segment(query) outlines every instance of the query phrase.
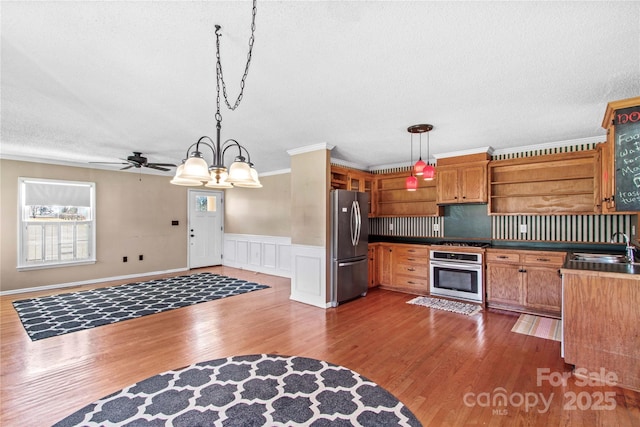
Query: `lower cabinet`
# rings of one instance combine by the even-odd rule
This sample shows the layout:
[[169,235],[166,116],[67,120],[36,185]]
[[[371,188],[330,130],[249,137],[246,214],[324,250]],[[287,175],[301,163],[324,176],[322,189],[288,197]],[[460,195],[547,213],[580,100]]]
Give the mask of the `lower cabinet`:
[[560,273],[560,269],[564,263],[565,253],[559,252],[486,249],[486,275],[487,305],[491,307],[514,311],[541,314],[559,318],[561,314],[562,279]]
[[376,252],[377,244],[370,244],[368,247],[368,287],[370,288],[378,286],[377,279]]
[[379,243],[376,251],[377,277],[378,283],[382,288],[398,291],[421,295],[427,295],[429,292],[429,247],[425,245],[397,244]]

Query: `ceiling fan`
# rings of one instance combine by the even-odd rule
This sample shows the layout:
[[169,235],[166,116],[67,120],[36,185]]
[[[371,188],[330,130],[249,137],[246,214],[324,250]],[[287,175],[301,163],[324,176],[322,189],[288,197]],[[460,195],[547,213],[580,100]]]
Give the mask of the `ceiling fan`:
[[142,152],[133,152],[133,156],[129,156],[125,159],[120,159],[124,162],[91,162],[89,163],[102,164],[113,164],[126,165],[119,170],[124,170],[132,168],[132,167],[139,168],[143,167],[155,169],[163,171],[169,171],[168,167],[176,167],[176,164],[166,163],[150,163],[146,157],[142,156]]

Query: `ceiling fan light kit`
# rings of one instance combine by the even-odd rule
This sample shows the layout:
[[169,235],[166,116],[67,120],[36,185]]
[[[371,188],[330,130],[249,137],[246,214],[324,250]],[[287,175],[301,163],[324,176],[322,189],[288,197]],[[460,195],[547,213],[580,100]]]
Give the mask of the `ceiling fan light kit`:
[[[221,189],[236,187],[257,188],[262,187],[258,174],[251,162],[248,150],[234,139],[229,139],[221,144],[221,127],[220,98],[221,86],[224,99],[228,108],[233,111],[238,107],[242,98],[246,79],[250,65],[254,40],[256,8],[256,0],[253,0],[251,34],[249,41],[249,49],[244,74],[241,80],[241,90],[233,106],[228,101],[225,82],[223,76],[220,53],[220,26],[215,24],[216,46],[216,88],[217,92],[216,103],[216,142],[207,136],[202,137],[188,148],[186,156],[181,166],[177,168],[175,177],[169,182],[176,185],[199,186]],[[238,154],[231,165],[227,168],[224,164],[225,153],[230,148],[238,148]],[[200,150],[201,146],[206,147],[211,151],[213,161],[209,167]],[[195,147],[194,152],[189,151]]]

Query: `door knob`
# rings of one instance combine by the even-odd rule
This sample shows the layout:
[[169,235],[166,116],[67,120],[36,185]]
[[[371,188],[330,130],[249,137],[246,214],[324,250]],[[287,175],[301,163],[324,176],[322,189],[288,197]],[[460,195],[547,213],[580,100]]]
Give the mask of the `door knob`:
[[191,234],[190,237],[194,237],[194,234]]

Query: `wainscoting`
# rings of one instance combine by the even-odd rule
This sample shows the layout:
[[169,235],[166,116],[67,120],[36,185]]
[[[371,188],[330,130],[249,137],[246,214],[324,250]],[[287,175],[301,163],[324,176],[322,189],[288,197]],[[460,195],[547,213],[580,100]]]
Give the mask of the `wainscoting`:
[[234,234],[224,234],[223,265],[231,267],[284,277],[290,278],[292,274],[291,265],[291,239],[288,237],[283,237],[256,235]]
[[327,254],[325,247],[316,246],[292,245],[292,255],[293,273],[291,283],[291,299],[296,301],[301,302],[322,308],[328,308],[327,287],[327,266],[326,262]]

